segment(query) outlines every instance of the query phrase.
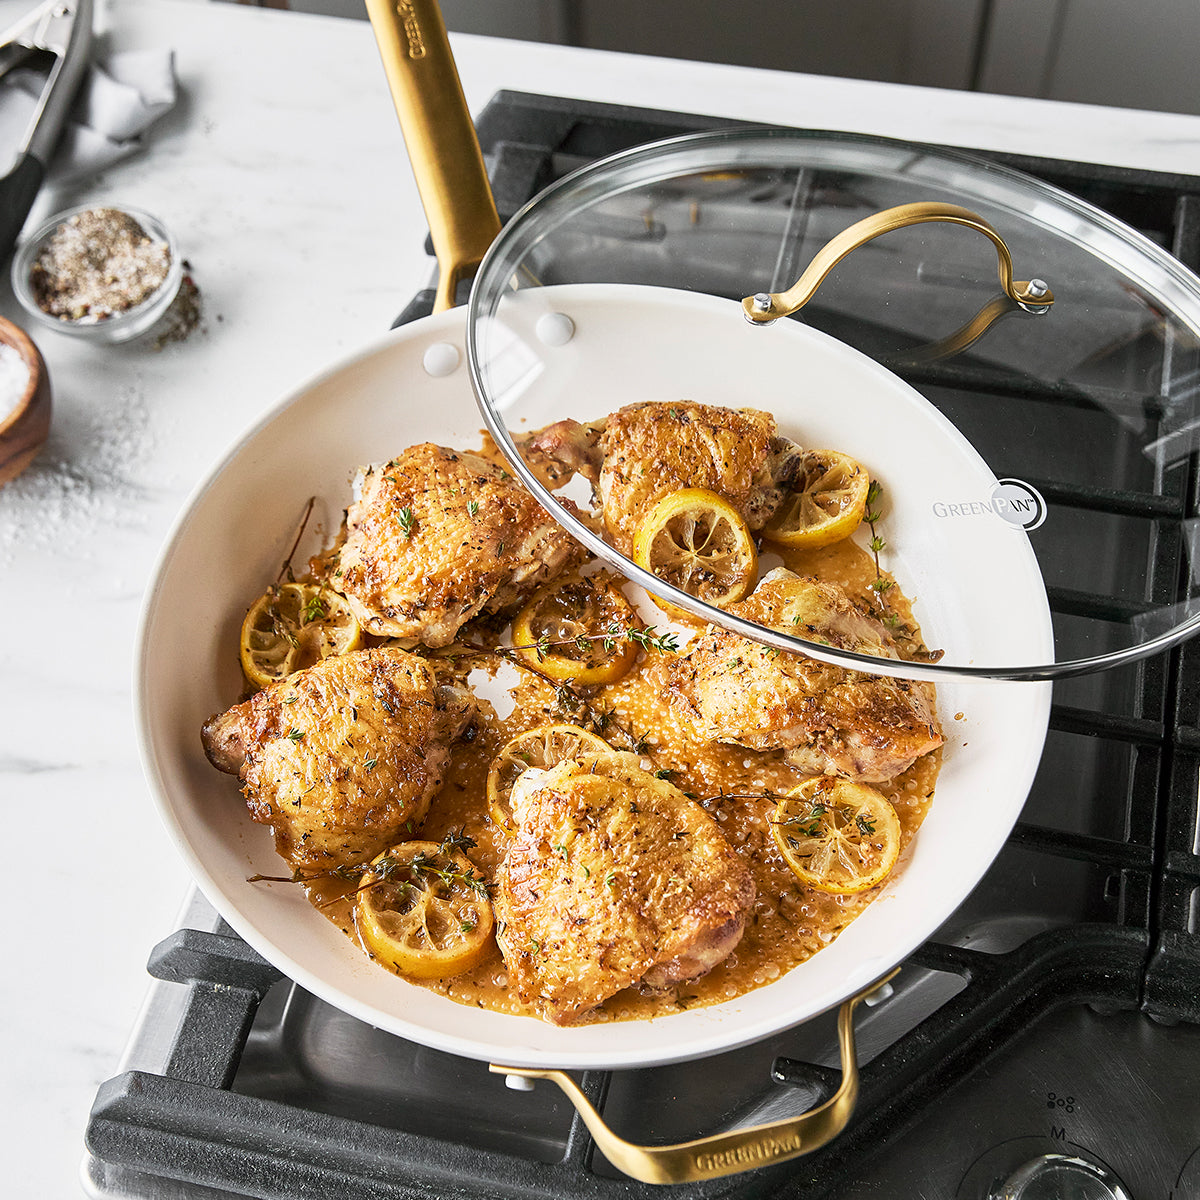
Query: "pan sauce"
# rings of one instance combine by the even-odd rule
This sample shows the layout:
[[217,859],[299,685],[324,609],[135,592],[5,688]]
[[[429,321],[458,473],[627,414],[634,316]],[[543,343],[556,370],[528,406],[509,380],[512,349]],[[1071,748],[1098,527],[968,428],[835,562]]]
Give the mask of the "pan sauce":
[[[611,712],[614,718],[603,734],[617,749],[629,748],[627,734],[646,735],[645,765],[652,770],[669,770],[671,782],[701,803],[751,868],[758,897],[736,951],[702,978],[656,994],[629,987],[576,1023],[650,1018],[692,1007],[721,1003],[771,982],[830,943],[878,895],[879,887],[858,895],[832,896],[802,886],[777,851],[768,826],[775,801],[762,794],[787,792],[806,777],[783,763],[781,752],[763,753],[697,739],[677,717],[667,697],[666,656],[650,652],[622,680],[587,692],[587,704],[593,713]],[[514,735],[547,722],[587,723],[580,713],[564,707],[556,688],[531,671],[523,670],[512,691],[514,706],[503,719],[484,701],[481,731],[472,743],[456,747],[452,766],[417,836],[434,842],[460,830],[477,843],[468,855],[485,876],[494,879],[507,838],[488,818],[485,783],[492,756]],[[865,604],[876,575],[872,556],[849,541],[814,551],[782,551],[783,566],[837,584]],[[465,1005],[534,1016],[508,989],[504,960],[497,949],[475,969],[447,980],[413,981]],[[894,870],[905,870],[906,853],[931,803],[942,754],[936,750],[888,783],[874,785],[894,804],[901,826],[901,858]],[[349,902],[333,900],[328,890],[311,888],[310,899],[357,942]],[[894,586],[888,593],[890,606],[915,630],[908,602]],[[491,657],[474,661],[475,666],[499,665]]]

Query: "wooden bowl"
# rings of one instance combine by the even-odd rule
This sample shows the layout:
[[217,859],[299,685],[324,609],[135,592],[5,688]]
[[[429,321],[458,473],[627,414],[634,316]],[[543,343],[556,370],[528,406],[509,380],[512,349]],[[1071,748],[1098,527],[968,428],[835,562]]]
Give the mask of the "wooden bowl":
[[0,341],[16,350],[30,371],[28,382],[15,407],[6,412],[7,407],[0,399],[0,486],[17,477],[32,461],[47,438],[51,417],[51,389],[46,365],[37,347],[21,328],[0,316]]

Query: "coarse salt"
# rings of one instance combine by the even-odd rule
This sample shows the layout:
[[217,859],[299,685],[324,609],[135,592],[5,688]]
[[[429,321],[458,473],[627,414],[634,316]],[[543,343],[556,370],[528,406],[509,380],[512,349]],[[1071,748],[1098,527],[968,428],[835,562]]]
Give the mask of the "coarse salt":
[[151,460],[155,446],[145,393],[132,387],[114,392],[102,407],[68,405],[55,414],[55,426],[41,454],[24,473],[0,489],[0,576],[24,555],[42,556],[69,553],[85,564],[94,561],[101,542],[96,536],[97,529],[142,528],[149,512],[145,488],[138,482],[140,465]]
[[0,422],[4,421],[16,410],[29,384],[30,372],[28,365],[16,349],[6,343],[0,343]]

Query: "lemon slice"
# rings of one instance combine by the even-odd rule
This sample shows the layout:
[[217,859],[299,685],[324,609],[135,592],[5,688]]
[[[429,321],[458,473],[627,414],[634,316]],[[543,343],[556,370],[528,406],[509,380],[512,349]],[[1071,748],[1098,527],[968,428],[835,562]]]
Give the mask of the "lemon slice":
[[241,627],[240,653],[243,672],[250,683],[261,689],[330,655],[346,653],[362,645],[362,628],[339,595],[316,584],[290,582],[269,588],[249,609]]
[[787,865],[804,884],[830,894],[855,894],[882,883],[894,866],[900,851],[900,824],[892,804],[878,790],[832,776],[819,776],[805,782],[778,802],[771,824],[772,835]]
[[811,450],[804,452],[799,470],[783,502],[762,530],[764,537],[782,546],[815,549],[849,537],[861,523],[866,509],[870,481],[868,473],[857,461],[837,451]]
[[494,823],[510,836],[516,834],[516,826],[508,805],[513,783],[528,768],[548,769],[563,761],[591,753],[606,755],[612,753],[611,747],[600,737],[580,727],[569,724],[545,724],[515,736],[501,749],[492,761],[487,778],[487,797],[490,815]]
[[377,857],[363,875],[356,895],[355,924],[363,946],[378,962],[401,974],[420,979],[444,978],[463,973],[480,963],[489,952],[495,922],[484,879],[461,851],[428,840],[401,843]]
[[512,637],[514,649],[526,664],[551,679],[581,686],[597,686],[615,681],[627,673],[636,661],[637,647],[624,632],[637,625],[636,615],[627,600],[608,577],[601,575],[584,578],[572,574],[539,590],[513,622]]
[[[651,507],[638,526],[634,539],[634,559],[638,564],[675,587],[718,607],[743,598],[753,588],[757,575],[757,551],[748,527],[740,513],[721,496],[705,489],[689,488],[668,494]],[[660,601],[671,612],[693,620],[690,613]]]

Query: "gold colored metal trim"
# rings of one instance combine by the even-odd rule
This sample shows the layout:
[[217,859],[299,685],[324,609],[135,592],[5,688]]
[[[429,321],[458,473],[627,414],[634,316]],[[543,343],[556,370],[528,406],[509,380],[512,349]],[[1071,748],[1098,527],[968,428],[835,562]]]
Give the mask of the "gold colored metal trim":
[[746,317],[754,323],[765,324],[796,312],[808,302],[833,267],[857,247],[883,234],[911,225],[936,221],[962,225],[980,232],[994,243],[997,251],[1000,282],[1006,295],[1029,311],[1042,312],[1055,302],[1052,291],[1040,280],[1014,281],[1011,255],[1004,240],[986,220],[971,211],[956,205],[937,202],[917,202],[893,207],[863,219],[836,235],[816,254],[795,285],[781,293],[762,293],[744,298],[742,304]]
[[449,44],[444,22],[436,0],[365,0],[430,230],[439,270],[435,313],[454,307],[458,283],[472,275],[501,228],[481,152]]
[[852,1013],[859,1003],[873,996],[898,973],[894,970],[842,1004],[837,1017],[842,1079],[835,1096],[821,1106],[798,1116],[673,1145],[645,1146],[632,1143],[614,1134],[571,1077],[563,1071],[532,1069],[490,1064],[490,1072],[529,1079],[547,1079],[557,1084],[575,1107],[601,1151],[613,1165],[632,1178],[651,1184],[673,1184],[724,1177],[769,1164],[784,1162],[815,1150],[834,1139],[850,1120],[858,1094],[858,1077]]

